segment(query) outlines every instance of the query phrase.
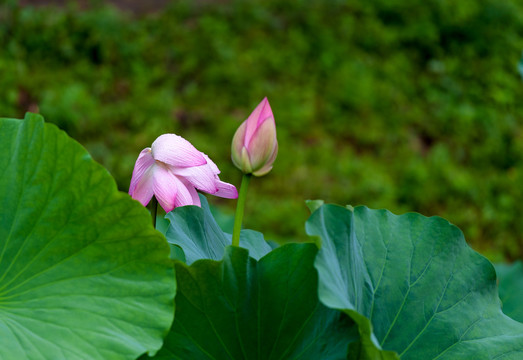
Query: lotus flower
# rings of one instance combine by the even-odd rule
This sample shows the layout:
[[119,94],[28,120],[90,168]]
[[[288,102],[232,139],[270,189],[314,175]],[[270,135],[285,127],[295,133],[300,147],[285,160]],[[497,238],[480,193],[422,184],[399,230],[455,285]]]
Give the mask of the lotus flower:
[[163,134],[153,142],[152,146],[141,151],[135,164],[129,190],[129,194],[145,206],[149,203],[153,195],[157,198],[158,202],[166,212],[172,211],[176,206],[193,205],[201,206],[196,189],[220,197],[234,199],[238,197],[237,189],[231,184],[220,181],[218,175],[220,171],[213,161],[206,155],[195,148],[190,142],[175,134]]
[[232,160],[236,167],[246,174],[252,174],[256,176],[262,176],[266,174],[271,170],[278,151],[278,145],[276,135],[276,129],[274,117],[268,99],[264,98],[247,119],[240,126],[237,130],[234,136],[231,150],[232,156]]

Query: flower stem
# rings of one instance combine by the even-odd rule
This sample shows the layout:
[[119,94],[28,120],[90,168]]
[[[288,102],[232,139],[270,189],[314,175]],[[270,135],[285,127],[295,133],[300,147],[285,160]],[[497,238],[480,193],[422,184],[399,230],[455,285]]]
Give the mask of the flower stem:
[[240,238],[240,233],[241,229],[245,205],[245,201],[249,182],[252,174],[244,174],[242,180],[241,184],[238,198],[236,211],[233,231],[232,244],[234,246],[239,246]]
[[157,214],[158,202],[155,196],[153,196],[149,204],[148,205],[150,212],[151,212],[152,220],[153,227],[156,228],[156,222]]

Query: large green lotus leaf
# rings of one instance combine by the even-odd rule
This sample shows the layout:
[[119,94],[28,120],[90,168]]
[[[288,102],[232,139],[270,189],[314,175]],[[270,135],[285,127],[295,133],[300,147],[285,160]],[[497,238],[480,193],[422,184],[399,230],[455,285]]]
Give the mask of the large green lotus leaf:
[[357,329],[351,320],[341,312],[327,308],[320,303],[317,294],[317,273],[313,265],[317,247],[312,244],[288,244],[274,250],[258,261],[249,256],[246,249],[228,246],[222,261],[200,260],[189,266],[177,261],[176,272],[178,286],[175,321],[162,349],[154,359],[257,359],[307,359],[316,360],[345,359],[348,343],[358,338]]
[[523,262],[518,261],[511,265],[501,264],[496,265],[496,270],[499,280],[499,295],[503,305],[503,311],[505,314],[518,321],[523,323]]
[[[201,207],[195,206],[185,206],[176,208],[165,216],[171,222],[166,233],[166,237],[169,243],[179,248],[183,249],[184,256],[174,247],[172,249],[173,258],[184,261],[188,264],[192,264],[195,260],[206,259],[221,260],[224,255],[224,250],[226,246],[231,245],[232,241],[232,236],[222,231],[212,215],[206,197],[200,194]],[[261,233],[250,230],[242,230],[240,234],[240,246],[249,250],[250,256],[258,260],[272,249],[266,241]]]
[[319,291],[320,300],[329,307],[346,311],[360,326],[361,341],[350,347],[351,358],[394,358],[396,355],[379,350],[384,349],[396,352],[401,359],[523,359],[523,324],[517,322],[502,313],[497,291],[495,270],[491,264],[467,245],[460,230],[442,218],[436,217],[429,218],[413,213],[397,216],[385,210],[373,210],[363,207],[351,209],[326,204],[312,214],[307,224],[308,234],[321,237],[322,244],[315,263],[320,278]]
[[169,249],[165,239],[153,229],[147,210],[124,193],[117,191],[116,184],[106,170],[92,160],[84,148],[53,125],[45,124],[41,116],[28,114],[24,120],[0,119],[0,359],[85,359],[133,359],[145,352],[154,353],[161,347],[163,338],[172,323],[175,283],[173,267],[168,257]]

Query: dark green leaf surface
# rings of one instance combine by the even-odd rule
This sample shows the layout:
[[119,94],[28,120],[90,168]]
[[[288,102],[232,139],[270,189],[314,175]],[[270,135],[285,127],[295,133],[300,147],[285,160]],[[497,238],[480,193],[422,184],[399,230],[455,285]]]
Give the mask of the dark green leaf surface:
[[145,352],[155,353],[161,346],[163,337],[172,323],[175,286],[173,269],[168,258],[168,247],[161,235],[152,228],[148,211],[126,194],[117,191],[115,183],[106,170],[92,160],[87,152],[77,143],[53,125],[45,124],[40,116],[28,114],[25,120],[0,119],[0,264],[0,359],[68,359],[133,359]]
[[314,244],[288,244],[272,251],[257,262],[243,248],[227,247],[223,261],[201,260],[189,266],[178,261],[176,268],[178,286],[175,321],[162,349],[154,359],[262,359],[266,360],[279,359],[283,360],[298,359],[325,360],[346,358],[347,344],[357,338],[356,328],[347,316],[338,311],[329,309],[319,302],[317,294],[317,273],[313,265],[317,249]]
[[[219,260],[223,258],[225,247],[232,244],[232,235],[224,233],[215,220],[209,208],[208,202],[204,196],[200,194],[201,207],[195,206],[185,206],[176,208],[167,214],[166,218],[170,220],[170,224],[166,234],[167,239],[170,244],[179,246],[183,251],[185,255],[185,262],[191,264],[195,261],[201,259],[208,259]],[[272,250],[264,239],[261,233],[250,230],[242,230],[240,234],[240,246],[249,250],[249,255],[257,260]],[[183,260],[180,255],[176,255],[176,260]]]
[[503,313],[520,322],[523,322],[523,262],[518,261],[511,265],[501,264],[496,265],[496,271],[498,275],[499,283],[499,295],[503,305]]
[[[322,302],[329,307],[346,311],[360,326],[363,341],[351,348],[351,358],[393,358],[391,354],[380,353],[379,347],[397,352],[402,359],[523,359],[523,324],[516,322],[502,313],[497,292],[495,271],[491,264],[467,245],[460,230],[442,218],[436,217],[429,218],[413,213],[398,216],[384,210],[373,210],[358,206],[353,211],[339,206],[325,205],[315,212],[307,223],[308,234],[322,237],[322,246],[315,263],[320,275],[319,295]],[[367,334],[371,330],[364,318],[371,319],[373,333]]]

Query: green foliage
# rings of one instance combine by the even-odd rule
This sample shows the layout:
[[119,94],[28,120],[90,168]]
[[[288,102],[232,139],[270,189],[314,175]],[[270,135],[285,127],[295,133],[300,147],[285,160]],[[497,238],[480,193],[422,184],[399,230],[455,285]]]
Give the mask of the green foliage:
[[[191,256],[191,266],[177,261],[176,270],[178,287],[175,322],[156,359],[210,358],[223,359],[255,358],[346,359],[450,359],[454,360],[504,358],[517,360],[523,355],[523,325],[502,313],[497,291],[496,274],[491,263],[467,245],[460,230],[440,217],[425,217],[415,212],[397,216],[385,210],[373,210],[360,206],[354,208],[323,204],[319,201],[308,202],[315,210],[306,224],[307,233],[319,240],[320,250],[313,244],[286,244],[269,252],[257,260],[248,256],[248,250],[229,246],[225,236],[216,225],[202,196],[203,209],[193,206],[178,208],[169,215],[171,223],[167,232],[170,242],[178,244]],[[504,287],[500,293],[510,314],[516,315],[518,279],[521,268],[500,268],[501,280]],[[344,313],[353,321],[347,321],[325,311],[325,307]],[[334,334],[338,336],[335,350],[324,341]],[[312,317],[307,323],[301,323],[308,315]],[[312,336],[319,341],[303,340]],[[316,305],[318,313],[309,313]],[[305,343],[310,344],[306,351],[302,351]],[[514,294],[513,301],[506,294]]]
[[164,238],[152,228],[149,215],[142,206],[127,195],[117,191],[116,185],[106,170],[93,161],[86,150],[53,125],[44,124],[41,116],[28,114],[24,120],[0,119],[0,242],[0,359],[134,359],[145,352],[153,354],[161,347],[163,338],[173,319],[173,302],[175,290],[174,275]]
[[[189,265],[196,261],[202,259],[206,259],[221,260],[224,255],[225,247],[232,244],[232,235],[227,233],[223,232],[211,213],[206,197],[200,194],[201,207],[195,206],[187,206],[176,208],[167,214],[166,218],[171,222],[165,234],[172,250],[171,258],[181,260]],[[264,240],[263,234],[251,230],[243,229],[240,234],[240,246],[248,250],[250,256],[257,260],[271,251],[271,247]],[[183,257],[181,254],[174,246],[178,248],[183,252]]]
[[511,265],[501,264],[496,264],[496,270],[499,280],[499,293],[503,306],[503,312],[512,318],[523,323],[523,305],[522,301],[523,297],[523,262],[518,261]]
[[523,324],[509,318],[502,313],[497,291],[495,270],[490,262],[467,246],[460,230],[440,217],[428,218],[414,212],[398,216],[384,210],[371,210],[365,207],[357,207],[352,211],[341,206],[325,205],[313,213],[306,226],[309,234],[321,237],[321,247],[315,262],[319,275],[319,295],[321,302],[329,307],[345,311],[360,326],[361,344],[350,348],[350,359],[371,358],[397,359],[392,353],[379,354],[381,348],[397,352],[401,359],[490,359],[494,358],[519,359],[523,356]]
[[135,17],[108,7],[94,7],[89,10],[21,7],[11,3],[0,8],[0,115],[19,116],[29,109],[38,110],[77,139],[116,177],[120,189],[127,189],[132,168],[139,151],[164,132],[175,132],[187,138],[219,164],[224,180],[239,183],[240,176],[230,164],[229,146],[236,128],[265,95],[269,97],[276,119],[280,149],[273,171],[265,180],[253,180],[246,217],[247,226],[264,232],[268,238],[283,240],[306,237],[301,229],[308,212],[301,202],[305,198],[324,198],[330,202],[360,204],[401,212],[416,211],[429,215],[440,214],[461,227],[474,246],[492,257],[522,257],[523,193],[523,89],[517,67],[523,47],[523,4],[516,0],[441,1],[437,0],[379,0],[321,1],[235,0],[221,3],[178,1],[156,13]]
[[288,244],[275,250],[258,261],[249,257],[247,250],[235,247],[227,247],[222,261],[200,260],[189,266],[177,262],[176,267],[177,281],[179,285],[176,301],[177,312],[173,326],[165,341],[164,346],[154,359],[339,359],[345,359],[347,343],[357,338],[352,322],[341,313],[327,308],[319,302],[317,292],[318,277],[313,265],[317,247],[312,244]]

